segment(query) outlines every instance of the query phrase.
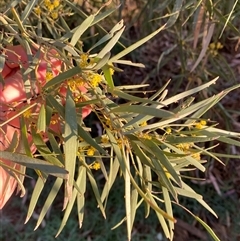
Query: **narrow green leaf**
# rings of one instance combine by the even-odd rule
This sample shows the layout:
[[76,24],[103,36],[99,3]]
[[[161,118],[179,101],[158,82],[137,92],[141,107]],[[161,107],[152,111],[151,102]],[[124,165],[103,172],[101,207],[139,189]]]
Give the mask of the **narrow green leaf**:
[[42,104],[40,109],[37,123],[37,131],[39,132],[43,132],[41,131],[45,132],[46,128],[46,110],[44,104]]
[[[132,187],[131,194],[131,202],[130,200],[131,204],[131,225],[130,229],[132,230],[135,219],[136,212],[138,207],[137,206],[138,196],[138,192],[136,188],[134,187]],[[135,180],[136,182],[138,181],[136,180]]]
[[174,136],[171,135],[167,136],[165,140],[170,143],[173,144],[187,143],[191,143],[206,142],[214,140],[219,138],[219,136],[209,137],[211,136],[193,136],[195,137],[187,136],[186,137],[180,136]]
[[172,112],[164,110],[154,108],[154,107],[147,106],[131,105],[130,106],[122,105],[122,106],[111,109],[111,113],[123,112],[126,113],[126,112],[139,113],[146,115],[152,116],[160,118],[165,118],[174,117],[174,115]]
[[126,167],[125,163],[124,158],[120,149],[117,143],[117,141],[110,130],[106,128],[106,132],[109,138],[111,145],[112,146],[118,160],[122,171],[123,171],[124,176],[125,175],[125,171]]
[[180,14],[182,6],[183,1],[181,0],[175,0],[174,8],[173,9],[170,17],[167,22],[166,27],[166,28],[170,28],[177,20]]
[[89,170],[87,170],[87,174],[91,185],[95,196],[97,202],[102,213],[104,218],[106,219],[106,216],[102,201],[101,200],[100,194],[99,191],[95,178],[93,176],[92,172]]
[[32,127],[32,133],[33,141],[36,146],[38,151],[42,156],[43,158],[52,164],[56,166],[63,167],[65,166],[54,156],[54,155],[48,147],[47,145],[42,138],[42,136],[41,135],[36,133],[34,129]]
[[43,189],[44,185],[44,184],[46,180],[45,178],[38,177],[38,179],[36,183],[32,194],[31,197],[30,203],[28,209],[27,216],[25,221],[25,225],[28,222],[33,213],[35,208],[40,195]]
[[[5,82],[2,75],[2,71],[0,71],[0,83],[4,89]],[[1,58],[1,55],[0,57]],[[1,62],[1,59],[0,60]],[[1,66],[1,63],[0,64]]]
[[7,55],[1,54],[0,57],[0,73],[2,73],[2,71],[5,65],[5,59],[6,61],[5,56]]
[[240,137],[240,133],[227,131],[212,127],[208,127],[207,129],[201,129],[203,130],[199,131],[199,135],[203,135],[214,138],[218,137],[223,139],[221,140],[223,140],[227,141],[228,139],[233,141],[232,145],[234,142],[237,146],[238,145],[238,141],[229,138],[235,138],[239,139]]
[[81,195],[77,195],[77,202],[78,212],[79,228],[83,227],[82,226],[84,215],[85,199],[86,183],[87,183],[86,176],[86,168],[84,166],[80,166],[79,169],[79,177],[80,183],[79,187]]
[[89,16],[84,20],[80,26],[78,26],[72,37],[71,42],[70,40],[70,45],[75,46],[76,44],[79,40],[82,35],[91,25],[94,19],[94,17],[95,16],[91,15]]
[[112,89],[114,88],[114,84],[112,76],[110,69],[110,67],[106,66],[105,66],[101,69],[103,70],[104,76],[109,87]]
[[205,107],[209,109],[209,107],[213,106],[215,103],[215,102],[218,98],[218,96],[212,96],[208,98],[191,105],[188,107],[179,111],[176,115],[178,118],[182,118],[188,116],[193,113]]
[[212,146],[206,149],[198,147],[198,146],[194,144],[193,147],[200,151],[199,153],[201,153],[201,154],[209,156],[216,160],[224,166],[226,165],[217,157],[217,156],[207,150],[215,149],[218,145],[217,143],[215,146]]
[[202,196],[198,194],[195,192],[189,191],[191,190],[186,190],[182,188],[175,187],[175,189],[179,195],[184,196],[189,198],[198,199],[202,199]]
[[170,174],[172,177],[181,188],[181,181],[178,175],[174,169],[172,165],[165,155],[164,155],[162,150],[158,147],[156,143],[155,143],[151,140],[144,140],[144,144],[146,144],[151,150],[153,154],[157,157],[159,162],[163,165]]
[[21,138],[20,143],[22,149],[23,147],[27,156],[32,157],[32,154],[28,140],[28,132],[25,121],[23,116],[23,114],[20,118],[21,135]]
[[[171,235],[170,237],[170,232],[165,220],[162,214],[160,213],[156,210],[155,211],[155,212],[158,218],[163,230],[166,237],[166,238],[170,239]],[[149,192],[148,196],[150,200],[153,204],[153,205],[157,206],[157,203],[156,202],[150,193]]]
[[123,28],[124,24],[123,26],[123,21],[121,21],[115,25],[111,30],[109,33],[108,33],[103,37],[88,50],[88,52],[90,52],[95,48],[100,45],[112,38],[116,32]]
[[17,131],[15,131],[12,138],[11,142],[8,147],[5,151],[12,152],[12,153],[16,151],[16,149],[19,145],[19,141],[20,141],[19,135]]
[[46,114],[45,118],[46,122],[46,126],[49,126],[51,124],[51,120],[53,113],[53,109],[50,102],[49,101],[49,100],[46,96],[46,101],[45,110]]
[[151,160],[136,143],[130,140],[130,142],[135,154],[138,156],[142,163],[149,167],[154,168],[153,164]]
[[226,143],[230,145],[239,146],[240,148],[240,142],[226,137],[219,137],[218,140],[224,143]]
[[126,55],[142,45],[148,41],[164,29],[165,29],[166,25],[167,24],[165,24],[155,31],[139,41],[134,44],[133,44],[116,55],[112,57],[109,61],[113,63],[115,61],[120,59]]
[[18,29],[22,32],[20,33],[24,33],[27,37],[28,35],[24,27],[19,15],[18,14],[14,7],[11,7],[11,13],[12,11],[13,18],[16,22]]
[[58,178],[55,181],[54,185],[53,185],[51,190],[43,206],[40,214],[39,215],[37,223],[34,229],[34,232],[37,229],[42,222],[46,214],[53,202],[55,198],[58,193],[61,186],[62,186],[63,180],[64,179]]
[[114,88],[112,92],[112,94],[122,98],[128,100],[135,102],[150,104],[152,104],[159,105],[160,103],[156,101],[153,101],[149,99],[142,98],[132,95],[131,95],[127,93],[117,89],[118,88]]
[[[143,173],[142,178],[143,176],[143,180],[142,184],[143,182],[142,190],[147,193],[147,189],[151,194],[152,190],[152,186],[151,181],[152,183],[152,177],[151,168],[149,166],[145,165],[143,167]],[[149,216],[150,212],[150,207],[149,203],[145,202],[144,201],[145,213],[145,218],[147,218]]]
[[119,64],[131,66],[142,68],[146,68],[144,67],[146,66],[141,63],[135,63],[129,60],[118,60],[114,61],[114,63]]
[[[201,7],[202,1],[203,0],[198,0],[198,2],[193,4],[192,7],[190,14],[187,16],[183,24],[181,25],[183,26],[187,23],[194,13],[196,12],[198,13],[197,11],[199,7],[200,5]],[[197,17],[195,17],[193,22],[194,26],[194,28],[193,28],[194,30],[197,23]]]
[[[69,201],[65,210],[64,215],[62,219],[62,221],[58,231],[55,237],[57,237],[61,232],[66,224],[67,221],[71,212],[77,196],[79,194],[78,190],[74,187],[72,194],[71,199],[69,199]],[[82,182],[82,175],[78,175],[78,177],[76,181],[76,184],[78,187],[79,188]]]
[[[217,218],[218,217],[217,215],[207,203],[201,198],[200,199],[196,199],[198,202],[210,212]],[[182,181],[183,189],[184,189],[193,193],[195,193],[195,192],[190,186],[183,182]]]
[[226,130],[222,130],[218,128],[214,127],[208,127],[207,131],[211,133],[214,133],[216,135],[228,137],[238,137],[238,138],[240,137],[240,133],[238,132],[234,132]]
[[[226,23],[227,19],[223,14],[221,10],[215,7],[214,6],[213,10],[216,15],[219,19],[220,22],[222,23]],[[239,28],[233,24],[229,21],[228,20],[227,25],[236,36],[239,36],[240,34]]]
[[196,220],[200,223],[201,223],[204,228],[206,229],[213,239],[213,240],[217,241],[221,241],[220,240],[211,228],[202,220],[197,216],[195,215],[193,215]]
[[102,59],[100,59],[94,67],[93,70],[99,70],[100,69],[107,64],[109,59],[111,55],[111,53],[109,52],[107,52]]
[[76,163],[76,159],[78,146],[78,130],[77,117],[75,105],[71,91],[68,88],[66,97],[65,114],[65,120],[64,139],[64,143],[65,163],[65,167],[66,169],[69,173],[69,179],[67,180],[67,184],[66,186],[69,197],[70,198],[71,198],[75,172]]
[[224,31],[226,27],[230,21],[231,18],[234,12],[235,8],[239,2],[240,1],[236,0],[231,8],[231,10],[228,14],[228,16],[226,20],[225,22],[224,20],[224,25],[221,32],[219,36],[219,40],[221,38]]
[[[48,107],[48,105],[53,107],[62,118],[64,118],[65,114],[65,110],[63,106],[56,100],[57,99],[53,97],[55,96],[49,95],[48,95],[46,99],[47,105]],[[51,119],[48,120],[50,124],[50,121]]]
[[112,50],[112,49],[116,44],[121,36],[125,28],[124,26],[120,29],[119,29],[111,39],[99,53],[98,52],[97,58],[103,58],[104,56],[105,55]]
[[38,2],[38,0],[32,0],[25,6],[24,10],[21,15],[21,20],[23,24],[24,24],[26,20],[31,13],[33,9]]
[[127,153],[125,154],[127,155],[125,158],[125,170],[121,170],[124,172],[125,172],[125,204],[126,216],[127,232],[128,240],[132,239],[131,238],[131,234],[132,220],[132,215],[131,208],[132,210],[131,195],[131,184],[130,177],[128,171],[129,170],[130,170],[129,154]]
[[162,102],[162,104],[166,106],[173,103],[177,103],[178,101],[194,94],[201,91],[202,90],[203,90],[216,83],[216,82],[218,78],[219,77],[217,77],[212,80],[206,83],[192,89],[185,91],[167,99]]
[[41,38],[42,38],[43,32],[42,34],[43,30],[42,23],[41,21],[38,21],[37,28],[37,36]]
[[60,84],[65,80],[74,76],[81,73],[81,68],[77,66],[75,67],[73,67],[73,68],[66,71],[56,76],[45,84],[43,87],[43,91],[47,90],[48,88],[53,87],[56,85]]
[[211,40],[212,36],[214,32],[215,23],[212,23],[209,28],[206,38],[204,42],[204,46],[203,44],[201,52],[200,54],[194,65],[191,69],[190,72],[193,72],[199,64],[205,55]]
[[160,185],[162,186],[163,185],[167,188],[175,200],[179,200],[178,199],[177,193],[174,187],[169,179],[169,178],[166,173],[166,169],[165,171],[163,167],[159,162],[159,160],[152,158],[153,163],[155,167],[155,172],[158,176],[158,180]]
[[91,25],[92,26],[96,24],[102,20],[106,18],[114,12],[121,6],[119,5],[117,6],[116,7],[111,9],[107,9],[105,12],[101,13],[99,13],[99,14],[95,16],[94,20]]
[[92,99],[87,101],[83,101],[78,103],[76,103],[76,107],[83,107],[88,105],[95,104],[99,103],[99,99],[95,99],[93,96]]
[[113,186],[114,183],[116,179],[117,175],[119,171],[119,166],[120,166],[118,161],[116,157],[113,162],[111,157],[110,165],[110,168],[107,182],[105,184],[102,192],[101,197],[102,202],[104,202],[105,198],[106,200],[108,196],[112,186]]
[[[163,195],[165,207],[166,208],[166,212],[171,216],[173,216],[173,213],[171,201],[168,190],[164,187],[162,186]],[[169,228],[170,236],[170,240],[173,240],[174,232],[173,233],[174,227],[174,222],[170,220],[168,220]]]
[[0,151],[0,156],[4,159],[6,159],[25,166],[29,168],[36,169],[54,176],[66,179],[68,178],[68,172],[64,169],[58,166],[55,166],[50,163],[47,162],[40,159],[34,158],[21,154],[8,152],[4,151]]
[[225,154],[212,152],[208,152],[211,153],[213,156],[218,157],[228,158],[235,159],[240,159],[240,155],[235,155]]
[[58,142],[56,140],[53,134],[49,133],[48,134],[48,138],[53,151],[53,154],[55,154],[58,160],[64,165],[64,156],[62,152]]
[[[135,89],[144,88],[149,86],[149,84],[141,84],[137,85],[126,85],[116,86],[116,89],[128,91],[128,92],[130,91],[134,93],[134,92],[137,93],[142,93],[142,91],[133,91],[133,89]],[[152,97],[148,98],[151,99],[151,98]]]
[[[126,215],[120,222],[110,229],[112,229],[113,230],[117,228],[118,227],[123,224],[124,221],[125,223],[126,219]],[[140,205],[141,205],[144,200],[143,198],[137,203],[136,204],[136,211]]]
[[16,176],[18,175],[15,176],[15,177],[18,183],[17,190],[17,192],[21,191],[20,197],[22,197],[26,194],[26,190],[24,186],[25,185],[23,185],[26,173],[26,168],[25,166],[21,166],[19,171],[24,174],[25,174],[25,175]]
[[125,216],[122,220],[113,227],[110,229],[113,230],[117,228],[123,224],[126,220],[126,218]]

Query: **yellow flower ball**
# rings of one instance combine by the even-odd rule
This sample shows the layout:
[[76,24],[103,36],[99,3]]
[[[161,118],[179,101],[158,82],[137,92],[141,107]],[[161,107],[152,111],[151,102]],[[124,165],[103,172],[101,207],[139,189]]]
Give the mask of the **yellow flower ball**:
[[57,11],[53,11],[51,14],[51,18],[54,20],[58,18],[58,12]]

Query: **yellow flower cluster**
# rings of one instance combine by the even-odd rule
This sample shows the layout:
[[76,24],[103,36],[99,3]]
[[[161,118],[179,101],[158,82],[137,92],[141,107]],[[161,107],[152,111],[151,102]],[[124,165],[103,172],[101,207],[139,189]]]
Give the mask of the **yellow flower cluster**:
[[166,134],[170,134],[172,131],[173,130],[169,127],[167,127],[165,131]]
[[98,170],[102,167],[101,166],[99,162],[94,162],[90,164],[89,167],[91,169]]
[[105,134],[106,135],[102,135],[101,140],[102,143],[104,144],[108,144],[109,142],[109,137]]
[[208,48],[210,53],[214,56],[216,56],[218,54],[218,50],[223,48],[223,45],[219,42],[215,43],[211,43]]
[[58,12],[57,11],[53,11],[52,13],[51,11],[51,16],[53,20],[57,19],[58,17]]
[[[43,2],[43,6],[47,9],[48,13],[48,16],[50,11],[50,15],[53,20],[57,19],[58,17],[58,11],[56,10],[59,6],[60,4],[60,0],[44,0]],[[34,10],[37,15],[40,15],[42,12],[42,8],[41,10],[40,6],[37,6]]]
[[191,146],[192,148],[193,143],[181,143],[177,145],[177,148],[185,152],[189,150],[190,148]]
[[[84,77],[94,89],[95,88],[102,82],[102,75],[95,73],[91,71],[86,71],[88,72],[84,72]],[[89,55],[86,53],[82,53],[80,56],[80,60],[79,65],[81,68],[85,68],[91,65],[94,61],[94,59],[93,58],[89,58]]]
[[171,175],[165,167],[163,167],[163,169],[168,179],[170,179]]
[[147,126],[147,121],[145,121],[141,123],[140,124],[141,127]]
[[112,64],[110,64],[110,75],[114,75],[115,70],[114,69],[113,67],[115,66]]
[[153,138],[147,133],[141,133],[140,136],[140,138],[147,139],[147,140],[151,140]]
[[27,110],[23,113],[24,118],[25,117],[26,118],[30,118],[32,114],[32,110],[30,109],[29,109]]
[[191,155],[193,156],[192,157],[197,160],[201,160],[201,156],[200,153],[195,153]]
[[83,78],[79,77],[78,78],[74,78],[67,80],[67,83],[71,91],[74,92],[79,91],[79,90],[78,88],[82,86],[84,86],[85,82],[84,82]]
[[117,139],[117,143],[119,148],[122,149],[122,147],[127,145],[128,142],[126,138],[124,137],[125,138],[121,138]]
[[177,147],[177,148],[181,150],[185,153],[188,154],[192,154],[191,156],[197,160],[200,160],[201,158],[201,157],[200,153],[195,153],[191,150],[190,149],[193,145],[193,143],[180,143],[182,144],[178,144]]
[[87,155],[89,156],[93,156],[95,153],[95,148],[91,146],[87,151]]
[[110,75],[114,75],[114,71],[115,72],[113,68],[110,68]]
[[40,15],[42,11],[41,10],[40,6],[37,6],[34,10],[37,15]]
[[67,79],[67,84],[73,95],[74,99],[75,102],[77,103],[85,100],[82,92],[85,87],[83,86],[85,86],[85,82],[83,78],[82,77],[78,77],[76,78],[72,78],[68,80]]
[[205,120],[201,120],[201,121],[194,124],[196,129],[202,129],[206,126],[207,122]]
[[47,83],[49,81],[53,78],[53,73],[48,71],[46,73],[46,79]]
[[105,118],[102,123],[103,125],[107,125],[105,126],[112,130],[113,129],[111,120],[110,119],[110,118],[105,117]]
[[90,84],[93,88],[96,88],[102,80],[102,76],[100,74],[94,73],[89,73],[91,72],[87,73],[86,77],[88,80]]
[[84,68],[88,66],[89,64],[89,55],[85,53],[82,53],[80,56],[80,61],[79,66],[82,68]]
[[51,118],[50,122],[52,125],[56,125],[60,120],[60,117],[57,115],[53,115]]
[[54,1],[48,0],[44,0],[44,4],[45,6],[50,12],[56,8],[60,5],[60,0],[52,0]]

